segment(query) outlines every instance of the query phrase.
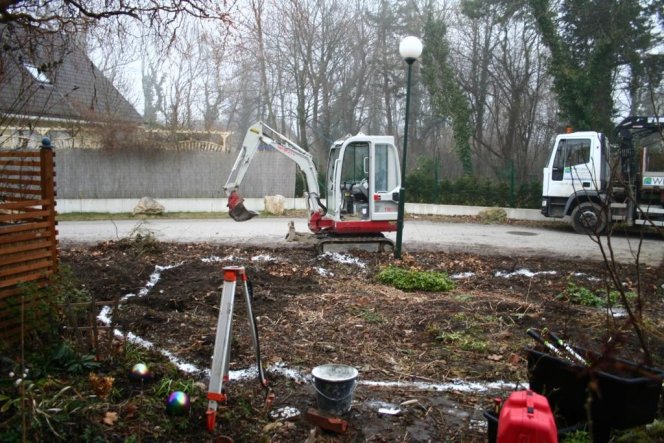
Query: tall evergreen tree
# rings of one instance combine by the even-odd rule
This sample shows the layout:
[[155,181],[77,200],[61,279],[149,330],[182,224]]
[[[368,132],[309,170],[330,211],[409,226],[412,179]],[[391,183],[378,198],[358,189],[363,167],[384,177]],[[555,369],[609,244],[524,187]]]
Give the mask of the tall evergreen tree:
[[425,50],[422,56],[422,76],[431,97],[431,101],[434,112],[439,116],[451,120],[454,134],[455,151],[462,164],[464,175],[472,175],[473,171],[470,140],[472,135],[470,123],[470,111],[468,101],[462,91],[455,74],[450,65],[449,54],[449,43],[446,35],[447,31],[445,23],[441,20],[430,16],[425,26],[424,43]]
[[527,0],[545,43],[551,52],[551,72],[554,78],[554,87],[557,94],[562,118],[577,129],[598,130],[611,133],[613,128],[612,119],[616,113],[613,93],[615,89],[617,75],[621,70],[628,69],[632,78],[626,82],[629,88],[634,88],[637,84],[633,82],[640,76],[642,59],[656,43],[649,14],[654,1],[624,0],[565,0],[557,3],[546,0]]

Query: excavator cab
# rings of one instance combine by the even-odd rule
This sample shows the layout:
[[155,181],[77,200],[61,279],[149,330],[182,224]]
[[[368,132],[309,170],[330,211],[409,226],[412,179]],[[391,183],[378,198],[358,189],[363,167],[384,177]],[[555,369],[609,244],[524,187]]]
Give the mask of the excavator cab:
[[328,214],[337,221],[363,220],[361,221],[376,220],[388,221],[397,219],[399,189],[401,185],[399,169],[398,152],[390,136],[366,136],[359,134],[337,142],[330,149],[326,179],[327,201]]

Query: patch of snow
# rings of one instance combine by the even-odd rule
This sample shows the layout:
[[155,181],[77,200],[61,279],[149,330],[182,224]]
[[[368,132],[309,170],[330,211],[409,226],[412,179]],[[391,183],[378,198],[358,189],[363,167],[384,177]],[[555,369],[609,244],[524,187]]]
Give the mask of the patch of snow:
[[335,274],[321,267],[317,267],[315,268],[314,268],[318,274],[324,277],[329,277],[327,276],[333,277],[334,275]]
[[237,381],[244,380],[248,380],[254,378],[258,379],[258,369],[255,365],[248,368],[239,370],[229,370],[229,379]]
[[353,264],[361,268],[365,268],[366,264],[359,259],[359,258],[348,255],[342,254],[335,252],[329,252],[329,251],[322,254],[322,257],[326,257],[331,259],[334,261],[344,264]]
[[434,383],[394,381],[376,381],[362,380],[357,383],[369,386],[382,387],[411,388],[421,390],[443,392],[447,391],[464,392],[485,392],[491,390],[513,390],[522,384],[513,383],[501,381],[493,382],[467,382],[459,380],[447,383],[442,383],[438,384]]
[[288,368],[285,364],[281,363],[277,363],[268,367],[267,371],[275,373],[291,379],[297,382],[304,383],[308,382],[311,377],[307,377],[297,370],[292,368]]
[[398,405],[381,401],[377,401],[367,401],[366,404],[368,406],[373,410],[377,411],[379,414],[390,415],[397,415],[402,412]]
[[626,309],[622,307],[611,307],[609,311],[614,318],[626,318],[628,315]]
[[111,320],[112,310],[110,306],[103,306],[100,312],[97,317],[97,319],[107,326],[111,324]]
[[273,262],[277,259],[273,257],[268,255],[262,254],[252,257],[251,256],[251,261],[258,262]]
[[455,279],[462,279],[469,278],[475,275],[475,273],[473,272],[460,272],[462,273],[457,273],[450,276],[450,278]]
[[218,263],[230,261],[231,262],[236,260],[237,259],[233,256],[232,255],[222,258],[221,258],[217,256],[212,256],[205,258],[201,258],[200,260],[205,263]]
[[540,275],[556,275],[558,271],[545,271],[533,272],[527,269],[523,268],[510,273],[499,271],[495,272],[495,277],[511,278],[515,276],[523,276],[531,278]]
[[578,272],[571,274],[575,277],[584,277],[589,281],[598,282],[596,281],[601,281],[601,279],[597,277],[591,276],[585,273],[581,272]]
[[271,411],[269,415],[272,420],[288,420],[297,417],[301,414],[298,409],[290,406],[286,406],[275,410]]

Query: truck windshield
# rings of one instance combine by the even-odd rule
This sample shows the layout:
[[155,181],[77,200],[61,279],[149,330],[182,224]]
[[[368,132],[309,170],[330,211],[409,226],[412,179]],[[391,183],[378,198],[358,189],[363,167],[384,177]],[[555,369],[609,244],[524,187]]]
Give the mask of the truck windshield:
[[568,173],[571,167],[588,163],[590,160],[590,155],[591,139],[562,139],[559,143],[553,163],[552,176],[552,180],[562,180],[566,169]]

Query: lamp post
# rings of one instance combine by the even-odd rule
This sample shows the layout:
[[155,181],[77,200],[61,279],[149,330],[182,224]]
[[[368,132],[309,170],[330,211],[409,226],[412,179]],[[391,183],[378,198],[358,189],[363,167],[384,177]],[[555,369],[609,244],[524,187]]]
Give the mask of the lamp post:
[[401,169],[401,185],[399,194],[397,228],[397,236],[396,241],[395,258],[401,259],[401,252],[403,229],[404,220],[405,192],[406,165],[407,155],[408,130],[409,120],[409,109],[410,93],[412,65],[421,54],[423,47],[422,42],[417,37],[411,36],[407,36],[400,42],[399,49],[400,55],[408,65],[406,100],[406,108],[404,136]]

